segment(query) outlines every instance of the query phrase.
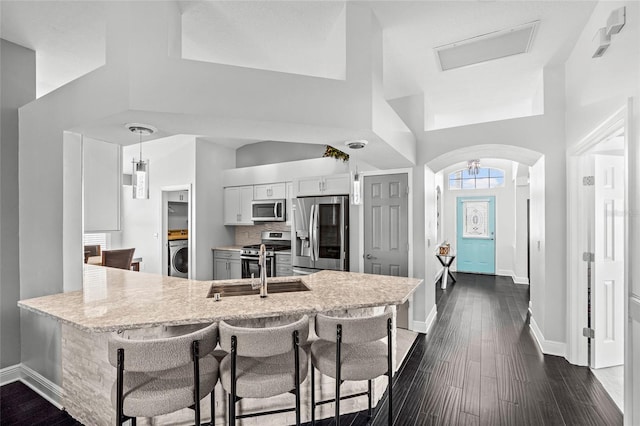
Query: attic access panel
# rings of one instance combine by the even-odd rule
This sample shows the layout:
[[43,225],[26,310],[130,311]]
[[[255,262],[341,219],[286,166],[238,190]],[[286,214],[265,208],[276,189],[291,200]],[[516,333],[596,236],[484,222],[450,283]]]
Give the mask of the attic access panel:
[[494,32],[448,44],[434,48],[440,69],[444,71],[462,67],[528,52],[531,46],[535,31],[539,21],[535,21],[512,28]]

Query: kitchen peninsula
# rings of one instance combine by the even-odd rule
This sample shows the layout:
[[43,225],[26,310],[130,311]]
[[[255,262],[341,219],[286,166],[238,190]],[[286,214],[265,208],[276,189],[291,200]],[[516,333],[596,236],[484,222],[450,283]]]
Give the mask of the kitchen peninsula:
[[[303,277],[278,277],[277,280],[301,280],[310,291],[274,293],[263,299],[256,295],[222,297],[219,302],[206,297],[213,282],[191,280],[88,265],[84,265],[84,290],[22,300],[18,304],[21,308],[35,313],[52,317],[62,323],[62,360],[63,406],[73,417],[86,424],[114,424],[115,413],[110,402],[111,386],[115,377],[115,369],[107,361],[107,338],[109,333],[116,330],[135,330],[146,335],[160,334],[169,327],[211,322],[229,319],[243,319],[261,321],[275,321],[283,317],[322,312],[353,310],[405,303],[422,281],[418,279],[332,271],[323,271]],[[289,394],[267,400],[243,400],[239,405],[241,412],[264,409],[264,402],[277,409],[293,405]],[[155,424],[186,424],[193,421],[192,412],[185,410],[157,418]],[[271,416],[246,420],[241,424],[293,424],[290,412],[275,418]],[[226,411],[225,395],[219,389],[216,393],[216,424],[223,424]],[[345,410],[356,411],[366,406],[366,399],[356,398],[343,405]],[[213,281],[217,287],[245,283],[251,280]],[[379,379],[376,386],[375,400],[379,399],[384,389],[385,380]],[[328,398],[331,378],[322,378],[328,382],[318,383]],[[320,417],[331,415],[330,403],[317,411]],[[310,393],[308,379],[303,386],[303,403]],[[353,382],[353,386],[345,384],[345,393],[349,393],[349,388],[360,389],[360,382]],[[309,410],[303,408],[303,420],[309,418]],[[203,409],[204,418],[210,415]]]

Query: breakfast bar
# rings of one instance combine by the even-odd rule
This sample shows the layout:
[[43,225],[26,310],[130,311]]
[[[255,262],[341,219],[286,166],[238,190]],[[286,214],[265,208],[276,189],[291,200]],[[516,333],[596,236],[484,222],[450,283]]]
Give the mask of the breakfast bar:
[[[110,401],[111,386],[115,377],[115,369],[109,364],[107,356],[107,339],[110,332],[124,330],[150,337],[160,336],[169,328],[228,320],[244,319],[259,326],[270,325],[304,314],[312,318],[318,313],[343,312],[356,316],[361,313],[406,302],[423,280],[418,279],[333,271],[324,271],[305,276],[268,278],[272,285],[267,298],[245,292],[251,280],[198,281],[89,265],[84,265],[84,290],[22,300],[18,304],[21,309],[56,319],[62,326],[62,371],[63,407],[75,418],[85,424],[106,425],[115,424],[115,413]],[[243,400],[237,405],[244,412],[284,408],[292,404],[290,394],[265,400]],[[272,416],[242,419],[238,424],[292,424],[296,422],[291,412]],[[187,424],[193,421],[193,413],[187,409],[155,418],[153,424]],[[216,391],[216,424],[225,424],[226,406],[224,391]],[[329,399],[333,393],[333,379],[324,377],[316,382],[316,394]],[[366,398],[354,398],[341,404],[342,412],[360,411],[366,407]],[[344,386],[344,393],[363,391],[367,383],[347,382]],[[379,401],[387,382],[381,378],[375,381],[374,403]],[[316,418],[332,416],[332,403],[318,407]],[[302,402],[307,401],[310,393],[308,380],[303,383]],[[302,421],[309,421],[309,408],[302,411]],[[203,421],[211,415],[203,409]],[[138,419],[138,424],[145,424],[144,419]],[[219,297],[206,297],[218,293]],[[203,408],[209,405],[203,400]]]

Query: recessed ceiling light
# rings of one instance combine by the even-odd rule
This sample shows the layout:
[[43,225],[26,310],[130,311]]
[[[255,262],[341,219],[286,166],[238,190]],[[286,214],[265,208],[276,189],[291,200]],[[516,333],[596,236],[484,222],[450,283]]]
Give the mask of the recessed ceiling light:
[[444,71],[489,61],[505,57],[528,52],[531,46],[535,31],[539,21],[534,21],[523,25],[474,37],[434,48],[440,69]]
[[349,141],[346,141],[345,144],[348,148],[353,149],[361,149],[365,147],[368,143],[368,141],[366,140],[353,140]]

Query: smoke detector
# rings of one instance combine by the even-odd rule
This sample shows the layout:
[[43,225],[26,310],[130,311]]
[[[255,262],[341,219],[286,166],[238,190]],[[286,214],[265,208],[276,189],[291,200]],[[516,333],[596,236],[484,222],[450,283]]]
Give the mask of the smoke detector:
[[350,141],[346,141],[345,144],[348,148],[353,149],[361,149],[365,147],[368,143],[368,141],[366,140],[354,140]]

